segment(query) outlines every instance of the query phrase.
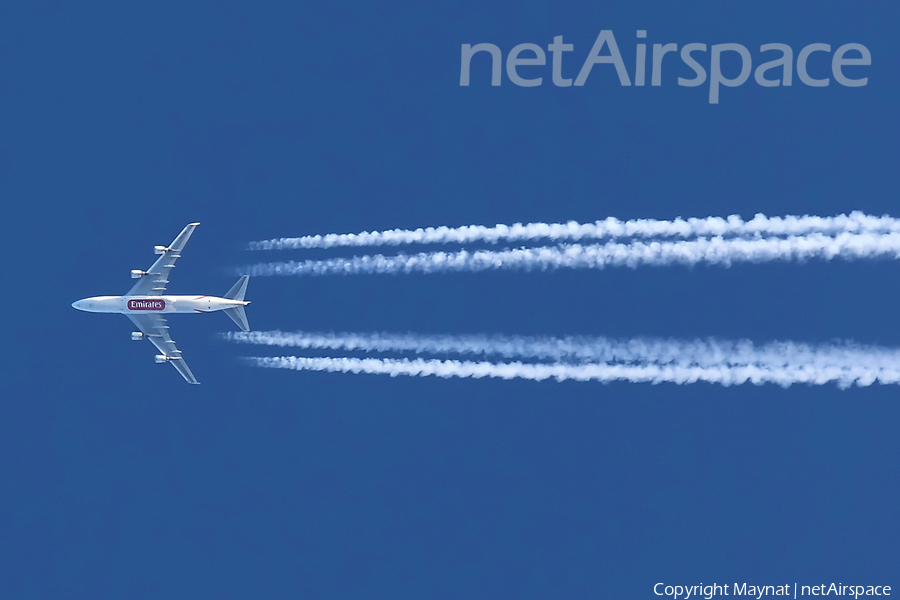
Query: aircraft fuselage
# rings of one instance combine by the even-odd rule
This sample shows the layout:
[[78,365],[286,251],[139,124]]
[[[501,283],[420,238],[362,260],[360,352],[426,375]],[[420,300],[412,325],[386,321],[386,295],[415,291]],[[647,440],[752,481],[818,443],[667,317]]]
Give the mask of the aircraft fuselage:
[[85,312],[104,313],[140,314],[153,313],[202,313],[213,312],[239,306],[247,306],[249,302],[218,297],[201,295],[165,295],[161,296],[99,296],[82,299],[72,303],[72,307]]

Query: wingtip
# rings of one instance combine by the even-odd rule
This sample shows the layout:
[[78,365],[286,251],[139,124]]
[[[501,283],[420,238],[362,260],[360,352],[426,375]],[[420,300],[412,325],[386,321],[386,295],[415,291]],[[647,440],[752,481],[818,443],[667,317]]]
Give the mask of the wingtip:
[[189,225],[193,226],[197,226],[200,225],[200,222],[191,222],[193,223],[189,223]]

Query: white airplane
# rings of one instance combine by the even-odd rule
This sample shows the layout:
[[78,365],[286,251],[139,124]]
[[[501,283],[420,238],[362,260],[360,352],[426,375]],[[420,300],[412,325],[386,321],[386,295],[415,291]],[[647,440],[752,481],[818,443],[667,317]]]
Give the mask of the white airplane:
[[149,339],[161,353],[155,357],[156,363],[171,363],[189,384],[199,384],[170,337],[164,313],[205,313],[223,310],[244,331],[250,331],[244,307],[251,302],[244,300],[249,277],[245,274],[222,298],[203,295],[165,295],[169,272],[174,266],[190,236],[199,224],[195,222],[187,225],[169,246],[154,246],[154,252],[160,256],[147,271],[131,270],[131,277],[139,280],[125,296],[99,296],[82,299],[72,303],[73,307],[82,311],[100,313],[123,313],[141,330],[131,334],[132,340]]

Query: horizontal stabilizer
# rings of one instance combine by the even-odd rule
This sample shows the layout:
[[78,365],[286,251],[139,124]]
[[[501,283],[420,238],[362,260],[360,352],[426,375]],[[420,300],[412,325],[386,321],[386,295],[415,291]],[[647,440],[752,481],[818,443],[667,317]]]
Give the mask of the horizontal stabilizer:
[[243,301],[245,296],[249,279],[249,275],[243,275],[238,281],[225,295],[224,298],[234,300]]
[[[250,330],[245,311],[243,306],[236,306],[223,310],[238,326],[241,330],[246,332]],[[246,280],[244,280],[244,285],[246,288]],[[240,291],[243,295],[243,290]]]

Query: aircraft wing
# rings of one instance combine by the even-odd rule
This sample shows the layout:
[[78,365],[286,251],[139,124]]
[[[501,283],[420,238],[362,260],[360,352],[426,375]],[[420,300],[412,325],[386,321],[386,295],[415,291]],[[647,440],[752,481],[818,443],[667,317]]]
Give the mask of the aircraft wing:
[[200,224],[196,222],[187,225],[169,246],[167,251],[162,254],[132,288],[126,295],[131,296],[159,296],[164,293],[168,282],[168,273],[175,265],[175,261],[181,256],[181,252],[196,227]]
[[162,355],[171,358],[168,362],[179,372],[188,383],[195,384],[199,383],[181,356],[181,351],[177,349],[175,343],[168,334],[169,327],[164,317],[158,313],[147,313],[145,314],[130,314],[126,315],[156,347]]

